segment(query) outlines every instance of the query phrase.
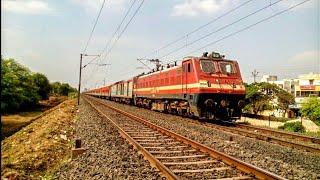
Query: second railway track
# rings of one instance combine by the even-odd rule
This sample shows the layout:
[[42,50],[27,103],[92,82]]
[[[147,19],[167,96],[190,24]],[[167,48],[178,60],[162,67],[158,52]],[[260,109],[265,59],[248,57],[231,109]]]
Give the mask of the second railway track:
[[320,139],[318,138],[306,136],[298,134],[285,132],[266,128],[252,126],[250,125],[238,124],[237,123],[235,127],[229,126],[223,126],[215,124],[204,122],[200,122],[192,120],[189,120],[193,123],[200,124],[205,126],[211,128],[234,134],[241,135],[247,137],[249,137],[276,144],[289,147],[296,149],[303,150],[310,152],[316,153],[320,153]]
[[[86,96],[84,99],[96,110],[104,117],[110,121],[118,130],[122,136],[126,139],[155,167],[159,170],[161,174],[169,179],[283,179],[282,177],[249,164],[225,154],[217,151],[173,132],[169,130],[151,123],[144,119],[128,113]],[[118,118],[112,119],[105,113],[106,109],[117,112]]]

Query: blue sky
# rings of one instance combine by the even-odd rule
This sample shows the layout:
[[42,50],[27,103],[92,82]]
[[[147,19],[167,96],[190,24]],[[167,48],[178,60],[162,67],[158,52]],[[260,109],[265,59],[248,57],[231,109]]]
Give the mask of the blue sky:
[[[199,56],[205,51],[216,51],[226,55],[226,58],[238,60],[244,80],[248,82],[252,81],[251,72],[255,69],[260,72],[260,78],[265,74],[274,74],[282,78],[293,78],[303,73],[314,72],[320,74],[319,53],[319,2],[312,0],[296,8],[224,40],[198,51],[188,54],[196,49],[247,26],[303,1],[304,0],[284,0],[244,20],[191,45],[187,44],[200,37],[270,4],[277,2],[277,0],[253,0],[244,6],[175,44],[154,54],[148,55],[149,59],[159,57],[183,45],[187,47],[160,60],[165,62],[179,59],[187,55]],[[101,4],[103,0],[66,0],[62,1],[48,0],[2,0],[1,53],[4,57],[14,58],[34,71],[46,74],[50,81],[65,81],[76,87],[78,82],[79,64],[79,58],[88,38]],[[162,46],[191,31],[246,1],[243,0],[165,0],[161,1],[145,0],[140,10],[107,57],[100,59],[98,63],[108,63],[112,65],[100,67],[94,64],[88,65],[83,71],[83,86],[89,88],[102,85],[104,80],[109,83],[128,78],[147,70],[136,68],[142,66],[137,60]],[[106,0],[104,8],[87,50],[87,54],[99,54],[105,46],[133,0]],[[137,0],[130,14],[128,20],[142,0]],[[89,62],[92,57],[84,57],[84,63]]]

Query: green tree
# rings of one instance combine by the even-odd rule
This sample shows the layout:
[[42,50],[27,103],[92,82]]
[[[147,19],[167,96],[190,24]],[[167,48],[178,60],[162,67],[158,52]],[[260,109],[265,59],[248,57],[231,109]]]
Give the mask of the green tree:
[[66,96],[67,96],[69,92],[71,87],[70,88],[69,84],[65,83],[62,83],[60,87],[60,94]]
[[294,96],[286,91],[282,89],[278,89],[278,91],[276,93],[278,107],[284,111],[283,116],[284,116],[289,108],[290,103],[291,104],[294,104],[295,102]]
[[67,83],[66,83],[55,82],[51,84],[52,89],[51,92],[53,94],[57,94],[65,96],[68,96],[68,94],[73,92],[77,92],[77,90],[76,89],[72,87]]
[[[252,110],[253,113],[256,114],[265,110],[272,110],[276,107],[279,108],[284,111],[283,117],[288,109],[289,105],[294,103],[294,99],[293,95],[292,95],[278,86],[277,85],[264,82],[260,82],[262,83],[257,83],[246,85],[246,99],[248,103],[245,109],[248,111]],[[272,102],[276,102],[276,106]],[[275,100],[277,101],[272,101]]]
[[1,108],[2,112],[16,111],[22,108],[30,107],[31,106],[37,104],[40,98],[37,93],[37,89],[34,83],[30,70],[18,63],[13,59],[3,59],[1,56],[1,88],[2,86],[1,95]]
[[305,116],[314,121],[318,121],[316,122],[320,123],[320,99],[315,97],[311,97],[306,100],[306,101],[302,103],[302,107],[300,111],[301,111],[302,115]]
[[54,94],[60,94],[60,89],[61,83],[59,82],[53,82],[55,83],[51,83],[51,93]]
[[50,91],[51,91],[51,86],[49,81],[46,76],[40,73],[36,73],[32,75],[33,79],[34,82],[38,90],[37,91],[37,92],[43,100],[48,99]]
[[245,108],[246,109],[250,110],[251,109],[254,114],[258,114],[260,112],[265,110],[270,109],[269,102],[271,98],[261,90],[261,86],[260,86],[257,84],[250,84],[246,86],[246,99],[248,103]]

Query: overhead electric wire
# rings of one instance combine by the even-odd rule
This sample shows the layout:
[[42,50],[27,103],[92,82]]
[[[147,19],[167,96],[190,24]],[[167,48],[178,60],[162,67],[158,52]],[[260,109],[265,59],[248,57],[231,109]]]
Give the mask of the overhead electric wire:
[[[108,52],[107,50],[109,46],[109,45],[114,38],[114,37],[120,29],[120,28],[128,15],[136,1],[137,0],[133,0],[129,8],[126,12],[124,17],[123,17],[121,21],[117,27],[115,31],[111,37],[107,42],[104,48],[101,52],[100,55],[100,59],[105,59],[106,55],[104,58],[101,57],[105,51],[107,51],[106,56]],[[97,59],[97,57],[93,59],[87,63],[84,67],[88,65],[89,64],[90,64]]]
[[144,2],[144,0],[142,0],[139,6],[131,17],[130,19],[125,26],[118,36],[116,40],[114,42],[109,50],[108,52],[107,50],[107,52],[103,59],[105,59],[111,52],[117,42],[121,37],[123,33],[124,33],[128,26],[134,18],[139,11],[142,6]]
[[[133,19],[134,17],[138,12],[142,5],[144,1],[145,0],[142,0],[142,1],[139,6],[134,13],[128,22],[121,31],[109,50],[108,52],[108,47],[110,43],[114,37],[115,34],[119,31],[122,24],[128,15],[134,4],[135,4],[136,0],[133,0],[131,4],[131,5],[127,11],[125,15],[122,19],[120,24],[118,26],[116,30],[112,36],[108,41],[106,45],[102,51],[101,50],[100,56],[101,56],[102,56],[105,51],[107,52],[103,58],[101,57],[100,58],[100,59],[105,60],[105,59],[110,53],[113,48],[124,32],[128,27],[128,26]],[[88,64],[92,63],[95,59],[92,59]]]
[[[125,31],[128,27],[128,26],[136,15],[140,9],[144,2],[144,0],[142,0],[139,6],[133,14],[130,19],[126,24],[122,30],[119,34],[117,38],[113,43],[110,49],[106,53],[106,54],[103,59],[101,57],[104,51],[106,51],[108,46],[109,40],[107,44],[100,54],[100,61],[105,59],[111,51],[117,42],[121,37]],[[128,15],[133,6],[136,1],[137,0],[134,0],[129,8],[126,13],[121,22],[118,26],[117,30],[114,32],[114,36],[119,29],[120,31],[120,28],[125,19]],[[85,67],[90,64],[98,58],[99,57],[94,57],[90,62],[83,66],[84,67]],[[113,38],[112,36],[111,41]]]
[[90,42],[92,37],[97,24],[103,8],[106,0],[103,0],[102,4],[97,16],[93,27],[91,32],[89,36],[89,39],[88,39],[84,49],[83,52],[84,53],[85,53],[88,47],[89,43]]
[[[267,17],[260,20],[259,21],[239,30],[229,34],[217,40],[207,44],[206,45],[199,48],[195,50],[191,51],[190,52],[185,54],[184,56],[188,55],[205,48],[223,40],[233,36],[239,33],[249,29],[261,23],[273,18],[286,12],[303,4],[312,0],[305,0],[286,9]],[[168,63],[171,63],[176,61],[172,61]],[[181,60],[180,60],[178,61],[183,61]]]
[[[254,0],[248,0],[232,9],[219,16],[212,20],[200,26],[193,30],[178,38],[170,42],[156,50],[148,54],[153,54],[157,52],[174,44],[182,40],[192,34],[209,25],[233,12],[243,6]],[[148,56],[147,55],[142,58],[140,59],[144,59]]]
[[208,22],[207,23],[200,26],[193,30],[178,38],[168,43],[161,47],[156,50],[155,50],[143,57],[143,59],[147,57],[148,55],[156,53],[163,49],[164,49],[184,39],[190,35],[209,25],[224,17],[245,5],[254,0],[249,0],[245,2],[228,11],[212,20]]
[[[273,3],[263,7],[247,15],[235,21],[217,29],[216,30],[205,35],[187,44],[189,45],[193,44],[209,36],[227,28],[245,19],[249,18],[249,17],[254,15],[272,6],[284,0],[279,0]],[[177,48],[172,51],[171,51],[160,57],[157,58],[160,59],[161,59],[165,57],[182,49],[186,47],[185,45],[184,45]]]
[[120,29],[120,28],[128,15],[136,1],[137,0],[133,0],[130,7],[129,8],[126,13],[125,16],[124,16],[119,24],[111,37],[108,41],[102,52],[104,52],[108,47],[111,42],[117,33]]

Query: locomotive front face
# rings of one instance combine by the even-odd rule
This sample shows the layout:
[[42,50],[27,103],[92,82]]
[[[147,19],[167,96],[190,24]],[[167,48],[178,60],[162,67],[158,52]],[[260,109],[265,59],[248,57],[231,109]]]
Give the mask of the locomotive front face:
[[237,62],[235,61],[226,60],[222,58],[202,58],[196,61],[195,61],[199,69],[198,73],[199,83],[199,92],[195,96],[195,101],[197,105],[199,117],[209,119],[217,119],[224,120],[237,119],[241,117],[241,110],[244,106],[245,88],[241,76],[239,67]]

